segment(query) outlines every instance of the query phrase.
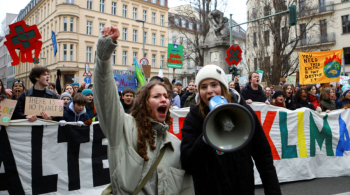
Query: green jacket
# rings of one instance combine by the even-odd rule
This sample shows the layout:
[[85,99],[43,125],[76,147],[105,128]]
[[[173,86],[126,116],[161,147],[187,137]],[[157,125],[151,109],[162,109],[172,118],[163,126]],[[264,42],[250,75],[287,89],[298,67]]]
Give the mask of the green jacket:
[[336,110],[336,106],[335,102],[329,99],[328,100],[324,99],[325,100],[322,100],[320,104],[322,109],[322,111],[331,110]]
[[[150,161],[146,161],[137,154],[137,148],[138,132],[135,119],[133,116],[125,113],[116,88],[113,73],[113,68],[111,64],[110,56],[117,45],[113,43],[110,37],[102,38],[100,37],[97,44],[97,49],[96,62],[94,72],[94,99],[96,108],[99,118],[101,128],[108,141],[108,156],[111,184],[113,190],[113,194],[124,195],[133,194],[137,187],[148,172],[154,160],[157,156],[156,152],[150,150],[150,147],[147,148],[147,154]],[[168,126],[160,123],[152,123],[152,126],[155,131],[159,131],[158,127],[164,129],[163,138],[159,148],[167,147],[164,155],[157,169],[157,184],[158,194],[164,194],[168,195],[177,194],[194,194],[194,190],[192,177],[186,173],[182,168],[180,157],[180,140],[175,136],[167,131]],[[156,139],[155,147],[161,141]],[[105,54],[108,54],[108,60],[101,61],[106,58]]]
[[194,102],[196,95],[194,92],[192,95],[188,96],[188,97],[185,102],[184,105],[184,107],[190,107],[193,103],[194,105]]

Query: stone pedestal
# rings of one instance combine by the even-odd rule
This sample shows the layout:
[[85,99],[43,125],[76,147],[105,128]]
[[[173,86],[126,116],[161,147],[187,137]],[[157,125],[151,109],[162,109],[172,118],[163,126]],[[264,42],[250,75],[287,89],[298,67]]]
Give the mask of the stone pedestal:
[[228,68],[229,66],[225,59],[227,57],[226,50],[230,47],[229,42],[229,37],[226,38],[228,39],[222,39],[219,41],[215,41],[207,42],[203,45],[204,55],[204,65],[214,64],[220,67],[224,70],[227,75],[228,73]]

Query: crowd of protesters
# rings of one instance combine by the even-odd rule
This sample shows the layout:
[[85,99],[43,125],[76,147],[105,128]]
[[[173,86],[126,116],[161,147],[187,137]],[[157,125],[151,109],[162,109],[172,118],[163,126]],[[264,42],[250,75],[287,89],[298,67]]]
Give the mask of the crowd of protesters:
[[[311,85],[296,87],[292,85],[279,83],[275,89],[274,85],[261,86],[259,72],[253,72],[249,73],[249,82],[243,87],[239,84],[239,80],[236,76],[233,81],[228,82],[225,73],[218,65],[206,65],[198,73],[195,80],[190,80],[184,89],[182,81],[174,80],[170,83],[169,78],[154,76],[136,92],[129,87],[118,93],[113,73],[110,58],[117,44],[117,40],[120,34],[116,27],[104,27],[97,46],[94,84],[78,83],[67,84],[60,95],[54,83],[49,82],[49,71],[46,67],[38,66],[34,67],[29,74],[29,78],[33,86],[28,89],[22,81],[15,81],[11,89],[5,89],[0,79],[0,100],[8,99],[17,99],[17,103],[12,119],[27,119],[34,123],[38,118],[57,121],[63,126],[68,122],[76,122],[80,125],[89,125],[93,122],[98,121],[109,143],[108,152],[109,167],[111,175],[111,185],[105,190],[103,194],[133,194],[135,190],[143,194],[254,194],[254,181],[253,158],[259,174],[266,194],[281,195],[276,170],[274,166],[270,147],[259,120],[249,105],[254,102],[259,102],[292,110],[304,107],[320,112],[329,112],[336,109],[347,109],[350,105],[350,85],[338,85],[322,84],[318,89],[316,85]],[[203,133],[203,127],[204,121],[209,112],[209,100],[216,95],[220,95],[230,103],[236,103],[246,108],[254,118],[254,131],[251,140],[248,145],[233,153],[219,153],[208,145]],[[62,116],[51,116],[43,110],[39,116],[24,114],[26,96],[56,99],[63,100],[64,111]],[[182,128],[182,142],[168,131],[172,123],[169,109],[190,107]],[[154,172],[149,171],[160,157],[161,162]],[[163,182],[165,176],[169,182]]]

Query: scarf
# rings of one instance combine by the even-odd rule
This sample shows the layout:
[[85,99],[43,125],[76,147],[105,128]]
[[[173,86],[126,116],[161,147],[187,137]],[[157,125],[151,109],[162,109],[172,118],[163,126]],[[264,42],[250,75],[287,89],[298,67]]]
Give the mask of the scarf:
[[280,107],[284,107],[283,103],[284,102],[280,103],[277,101],[276,100],[274,105]]

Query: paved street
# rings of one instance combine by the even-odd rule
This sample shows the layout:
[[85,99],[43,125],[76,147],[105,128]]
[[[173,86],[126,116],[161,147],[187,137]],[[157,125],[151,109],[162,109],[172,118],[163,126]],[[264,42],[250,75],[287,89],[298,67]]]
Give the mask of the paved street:
[[[304,181],[293,182],[283,183],[281,185],[282,194],[285,195],[350,195],[350,177],[337,177],[333,178],[323,178]],[[264,195],[264,191],[262,186],[260,185],[255,187],[255,194],[258,195]]]

